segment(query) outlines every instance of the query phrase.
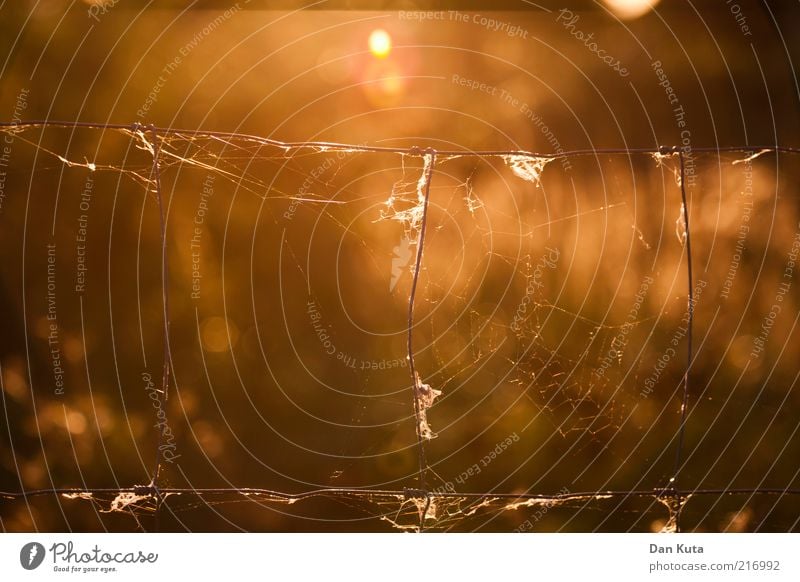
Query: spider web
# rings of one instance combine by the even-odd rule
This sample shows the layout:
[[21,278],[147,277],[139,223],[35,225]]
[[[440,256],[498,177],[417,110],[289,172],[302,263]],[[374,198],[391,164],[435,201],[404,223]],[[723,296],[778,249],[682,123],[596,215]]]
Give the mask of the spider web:
[[[133,126],[63,127],[34,123],[1,128],[14,142],[15,168],[8,181],[17,189],[26,186],[37,217],[24,233],[10,228],[6,239],[31,241],[31,289],[47,289],[46,258],[38,241],[50,240],[56,249],[58,349],[80,337],[83,346],[74,357],[86,370],[68,369],[65,399],[43,397],[33,408],[46,430],[65,430],[80,448],[108,451],[98,409],[122,414],[129,468],[105,452],[105,466],[84,473],[88,452],[75,455],[76,476],[51,486],[70,502],[90,502],[97,512],[128,513],[142,529],[142,519],[158,514],[173,527],[193,528],[192,512],[236,523],[226,512],[232,507],[262,508],[274,519],[311,519],[345,527],[407,530],[532,529],[570,526],[576,515],[595,512],[594,528],[618,514],[629,527],[675,531],[690,493],[676,490],[681,448],[673,465],[675,439],[684,429],[692,320],[723,279],[710,256],[687,281],[689,232],[703,245],[735,249],[736,237],[718,243],[698,203],[686,197],[685,158],[678,151],[578,152],[567,167],[557,157],[518,152],[442,152],[397,144],[359,145],[279,142],[256,136]],[[747,184],[763,151],[743,147],[746,157],[708,155],[706,173],[718,172],[719,200]],[[47,309],[27,327],[44,329],[33,342],[47,342]],[[52,353],[41,355],[42,383],[48,385]],[[23,213],[20,199],[6,201],[3,214]],[[85,241],[87,267],[83,285],[78,251]],[[702,217],[696,230],[688,221],[691,211]],[[796,474],[777,482],[787,490]]]

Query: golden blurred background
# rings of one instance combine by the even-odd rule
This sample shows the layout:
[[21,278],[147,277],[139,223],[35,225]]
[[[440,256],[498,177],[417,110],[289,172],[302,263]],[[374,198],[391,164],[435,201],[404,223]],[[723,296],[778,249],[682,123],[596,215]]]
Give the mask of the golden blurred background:
[[[656,490],[672,484],[687,358],[687,254],[677,156],[623,151],[676,145],[683,152],[692,254],[694,337],[685,438],[677,484],[682,489],[800,489],[798,397],[798,153],[761,152],[761,146],[800,147],[800,93],[796,74],[798,9],[789,3],[652,1],[514,2],[225,2],[165,3],[48,0],[1,5],[0,121],[37,120],[121,125],[113,128],[10,126],[0,131],[0,286],[2,403],[0,491],[148,486],[160,458],[159,486],[190,489],[251,487],[293,493],[333,487],[397,490],[420,487],[412,385],[407,359],[408,320],[426,147],[440,151],[433,163],[423,261],[418,275],[413,330],[415,361],[421,380],[442,393],[425,413],[435,437],[425,444],[428,489],[489,494]],[[2,530],[389,531],[415,521],[408,504],[324,495],[288,505],[260,497],[175,495],[155,515],[152,502],[99,494],[90,499],[50,495],[0,500]],[[425,525],[456,531],[659,531],[671,515],[655,498],[618,498],[470,512],[468,503],[438,508]],[[800,528],[800,497],[789,495],[694,495],[684,507],[682,528],[699,531],[794,531]],[[170,379],[168,398],[161,390],[164,344],[161,214],[152,165],[155,143],[166,236]],[[411,154],[283,146],[259,138],[418,149]],[[519,150],[548,154],[585,150],[583,155],[549,159],[474,153]],[[699,151],[741,145],[742,152]]]

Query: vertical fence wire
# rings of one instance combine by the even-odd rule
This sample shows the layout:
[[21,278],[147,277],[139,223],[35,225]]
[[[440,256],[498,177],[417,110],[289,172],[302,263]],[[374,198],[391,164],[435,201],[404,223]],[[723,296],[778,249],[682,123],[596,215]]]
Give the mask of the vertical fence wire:
[[[152,172],[159,213],[161,264],[163,343],[163,360],[161,390],[164,407],[168,403],[171,368],[171,356],[169,340],[170,321],[169,286],[169,267],[166,226],[167,221],[160,176],[160,142],[157,129],[152,125],[148,128],[153,140],[152,149],[153,161]],[[164,499],[159,489],[162,463],[162,454],[165,431],[160,425],[156,425],[158,433],[155,469],[152,476],[151,485],[156,501],[155,524],[158,531],[160,514]]]
[[676,493],[679,486],[678,479],[683,459],[683,451],[685,440],[686,423],[688,412],[690,381],[690,372],[693,354],[693,324],[694,308],[693,285],[693,269],[691,243],[691,231],[689,217],[689,206],[687,198],[685,179],[685,161],[683,151],[678,151],[679,165],[679,175],[682,219],[684,223],[684,244],[686,252],[687,278],[687,343],[686,364],[682,380],[682,393],[679,423],[677,433],[677,440],[674,465],[669,488],[675,497],[676,517],[675,515],[676,531],[681,531],[681,516],[684,499],[680,493]]
[[420,531],[424,530],[424,523],[431,501],[426,482],[427,463],[425,455],[425,446],[422,431],[422,416],[423,412],[420,398],[423,385],[415,365],[413,341],[414,309],[416,294],[422,263],[433,168],[436,160],[436,152],[432,149],[428,149],[425,154],[423,167],[424,193],[422,204],[422,213],[418,237],[414,270],[408,304],[407,355],[412,385],[417,442],[418,460],[418,480],[419,490],[426,501],[420,515]]

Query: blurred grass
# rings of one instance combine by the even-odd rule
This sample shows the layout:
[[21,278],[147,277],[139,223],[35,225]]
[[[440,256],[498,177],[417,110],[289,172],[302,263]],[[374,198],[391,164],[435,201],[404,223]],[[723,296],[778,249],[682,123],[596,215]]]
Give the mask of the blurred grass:
[[[565,149],[679,144],[680,130],[649,63],[661,59],[686,112],[694,145],[796,142],[799,108],[782,49],[766,20],[753,17],[755,49],[709,7],[701,20],[685,9],[669,8],[622,26],[598,12],[581,12],[581,26],[626,61],[632,76],[621,80],[543,12],[493,13],[530,31],[530,39],[509,39],[472,23],[413,23],[382,12],[236,12],[184,56],[180,53],[220,13],[213,10],[137,12],[115,7],[94,24],[84,10],[50,2],[29,13],[24,2],[2,9],[4,67],[0,109],[11,119],[21,87],[29,90],[23,117],[120,122],[247,132],[288,141],[312,139],[472,149],[519,148],[549,152],[553,145],[520,106],[538,113]],[[678,422],[684,343],[649,397],[641,398],[642,385],[673,337],[685,310],[685,257],[674,231],[681,204],[670,161],[659,167],[647,156],[591,156],[546,166],[540,185],[522,181],[500,160],[443,160],[435,167],[428,238],[415,320],[418,363],[426,380],[444,393],[428,416],[438,437],[428,446],[432,487],[451,482],[513,432],[521,439],[459,487],[466,491],[548,492],[661,487],[671,474],[671,440]],[[390,154],[337,157],[329,152],[293,156],[240,143],[180,140],[171,144],[178,157],[208,162],[212,172],[180,160],[163,169],[171,273],[173,386],[166,412],[182,458],[168,467],[164,483],[175,487],[256,486],[295,492],[318,486],[415,487],[416,453],[408,368],[364,369],[404,360],[409,272],[389,291],[393,251],[405,234],[399,221],[379,220],[391,193],[413,205],[421,163]],[[155,414],[140,375],[146,370],[158,378],[162,361],[158,218],[156,201],[129,172],[148,175],[151,157],[118,132],[34,130],[14,140],[0,221],[3,332],[0,337],[4,408],[0,455],[0,490],[146,484],[156,458]],[[797,286],[792,287],[763,357],[744,366],[780,281],[798,222],[796,156],[767,154],[752,162],[755,210],[741,266],[728,300],[720,297],[743,214],[744,167],[731,156],[700,155],[690,205],[696,277],[709,282],[698,305],[684,487],[764,486],[797,488],[796,353]],[[181,507],[163,528],[277,530],[386,529],[387,523],[362,519],[376,509],[321,501],[288,513],[247,503]],[[90,512],[84,500],[0,502],[5,529],[134,529],[132,517]],[[664,516],[613,505],[555,508],[536,526],[550,530],[647,529]],[[731,509],[722,501],[690,519],[696,529],[725,530],[727,510],[752,516],[735,522],[743,529],[797,529],[793,502],[766,500]],[[47,339],[46,243],[57,244],[58,332],[66,366],[66,397],[53,396]],[[94,182],[89,224],[88,291],[81,297],[73,291],[79,197],[89,175]],[[599,381],[596,373],[646,274],[656,279],[618,363]],[[204,179],[217,175],[201,229],[202,299],[192,300],[192,245]],[[557,267],[546,268],[519,334],[510,328],[545,245],[560,249]],[[377,60],[366,50],[366,37],[376,26],[389,30],[396,45],[388,60]],[[509,531],[528,518],[520,510],[470,526]],[[309,318],[308,301],[314,301],[336,349],[329,355]],[[452,83],[454,74],[504,89],[516,102]],[[91,161],[125,171],[69,168],[43,151],[44,147],[77,162]],[[344,204],[291,203],[301,189],[305,196],[336,200]],[[162,76],[162,86],[145,119],[137,115]],[[470,211],[469,194],[483,205]],[[756,15],[757,3],[740,3]]]

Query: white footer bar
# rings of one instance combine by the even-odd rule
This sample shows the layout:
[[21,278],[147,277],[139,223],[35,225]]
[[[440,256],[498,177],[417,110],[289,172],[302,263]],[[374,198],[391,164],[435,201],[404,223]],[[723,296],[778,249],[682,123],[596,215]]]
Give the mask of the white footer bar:
[[0,580],[98,580],[119,581],[168,580],[190,575],[199,580],[237,581],[242,580],[386,581],[517,580],[667,581],[678,580],[800,581],[800,534],[322,534],[191,534],[0,534]]

